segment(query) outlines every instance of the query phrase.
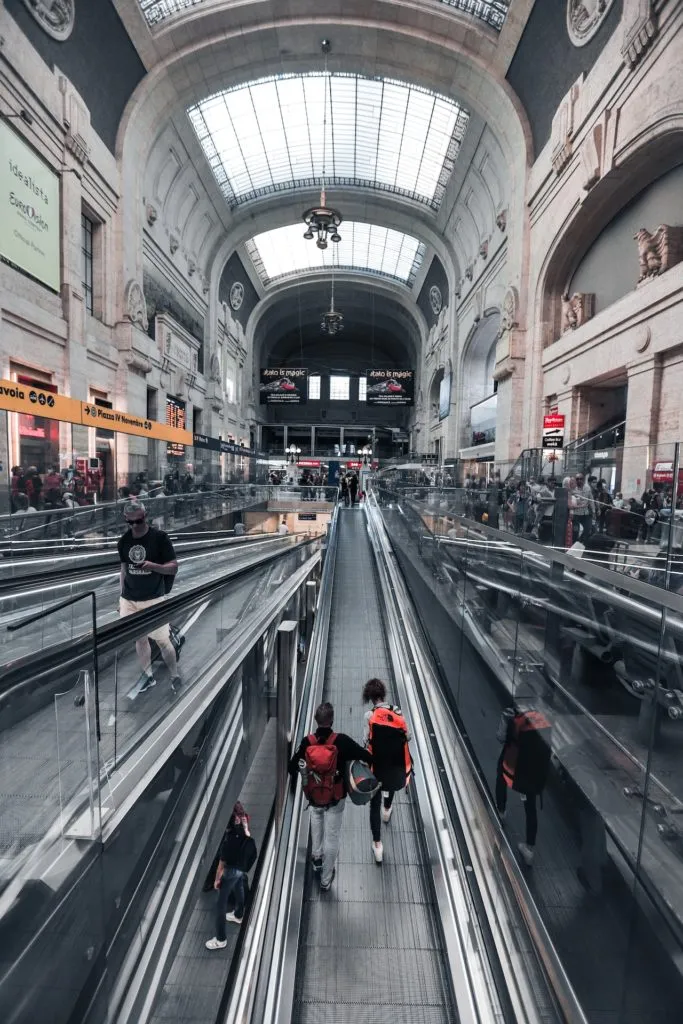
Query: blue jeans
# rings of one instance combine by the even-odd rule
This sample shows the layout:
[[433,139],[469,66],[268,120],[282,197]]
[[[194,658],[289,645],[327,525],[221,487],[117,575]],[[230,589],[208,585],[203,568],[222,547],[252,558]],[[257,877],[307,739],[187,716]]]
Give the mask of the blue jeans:
[[216,913],[216,938],[220,941],[226,941],[226,923],[225,918],[230,897],[234,895],[234,912],[236,917],[243,918],[245,906],[245,874],[241,870],[231,867],[226,867],[220,883]]

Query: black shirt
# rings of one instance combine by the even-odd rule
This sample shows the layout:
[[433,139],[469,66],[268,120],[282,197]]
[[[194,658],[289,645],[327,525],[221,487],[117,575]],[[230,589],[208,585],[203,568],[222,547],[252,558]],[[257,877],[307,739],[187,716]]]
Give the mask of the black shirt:
[[152,561],[160,565],[175,560],[175,553],[169,537],[165,532],[150,526],[142,538],[134,538],[129,528],[120,538],[117,546],[120,559],[125,568],[123,579],[122,598],[134,601],[143,601],[165,596],[164,574],[147,569],[142,570],[141,566],[144,561]]
[[[358,744],[346,734],[338,733],[335,742],[338,752],[337,767],[344,779],[344,764],[349,761],[358,760],[370,764],[370,754],[368,750]],[[298,763],[310,743],[306,735],[289,763],[289,771],[292,776],[298,775]],[[318,727],[315,732],[317,740],[325,740],[335,730],[328,727]]]

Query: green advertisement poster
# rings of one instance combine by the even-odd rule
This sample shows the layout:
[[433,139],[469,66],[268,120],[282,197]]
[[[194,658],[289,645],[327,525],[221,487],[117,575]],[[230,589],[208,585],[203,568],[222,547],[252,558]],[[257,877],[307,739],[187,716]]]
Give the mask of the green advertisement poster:
[[60,291],[60,225],[59,178],[10,127],[0,121],[0,256],[54,290]]

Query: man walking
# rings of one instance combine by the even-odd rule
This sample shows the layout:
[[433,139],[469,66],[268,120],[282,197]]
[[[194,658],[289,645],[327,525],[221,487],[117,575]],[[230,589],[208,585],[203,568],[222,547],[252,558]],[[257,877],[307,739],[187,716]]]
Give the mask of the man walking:
[[301,774],[304,792],[309,801],[311,810],[312,869],[321,874],[320,887],[322,891],[329,891],[336,872],[335,865],[339,849],[346,794],[343,768],[347,761],[359,760],[367,764],[370,760],[370,753],[345,734],[333,732],[334,707],[328,702],[324,702],[315,711],[316,732],[304,738],[290,762],[289,769],[291,777],[295,780],[297,773]]
[[[124,516],[129,528],[118,541],[118,552],[121,564],[121,584],[120,613],[122,617],[147,609],[163,601],[179,568],[171,541],[165,532],[149,525],[146,519],[146,508],[141,502],[131,501],[124,508]],[[168,623],[137,639],[136,648],[143,672],[140,680],[127,695],[132,701],[141,693],[157,684],[152,671],[152,658],[149,640],[153,639],[158,646],[171,678],[171,688],[176,693],[181,683],[178,673],[176,650],[172,642]]]

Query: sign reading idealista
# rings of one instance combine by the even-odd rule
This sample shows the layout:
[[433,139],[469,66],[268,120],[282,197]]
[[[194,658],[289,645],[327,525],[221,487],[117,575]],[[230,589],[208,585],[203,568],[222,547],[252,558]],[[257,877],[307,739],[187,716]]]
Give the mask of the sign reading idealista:
[[0,120],[0,258],[35,278],[55,291],[60,290],[60,223],[59,178],[12,129]]

